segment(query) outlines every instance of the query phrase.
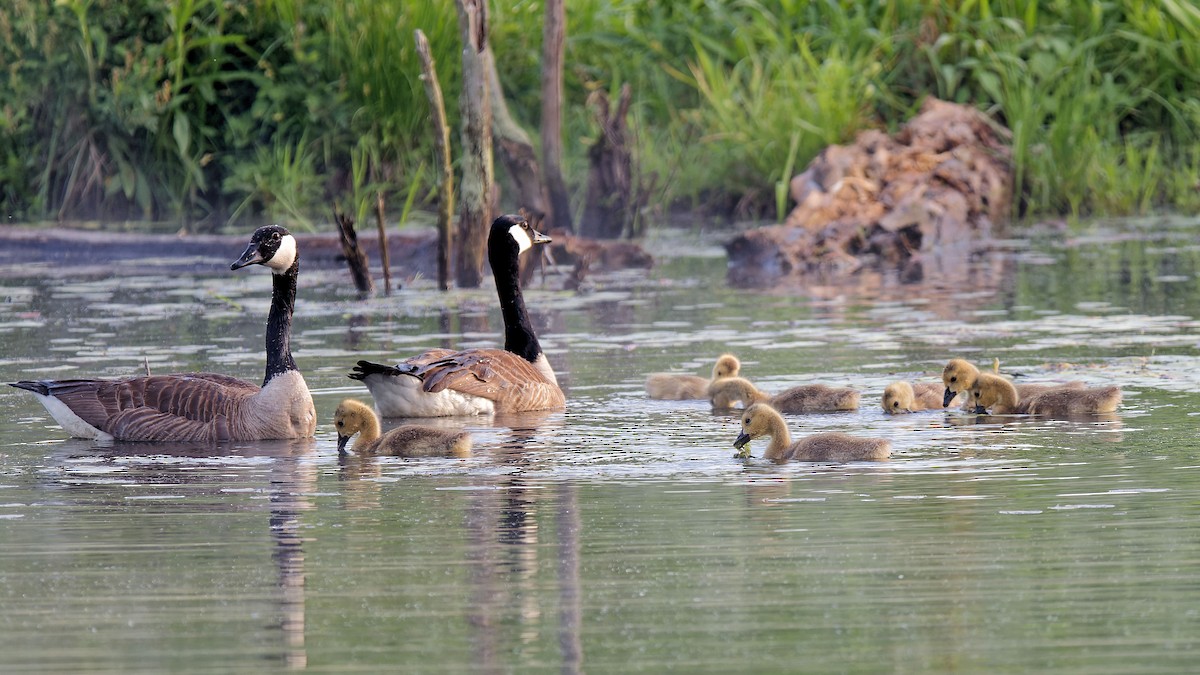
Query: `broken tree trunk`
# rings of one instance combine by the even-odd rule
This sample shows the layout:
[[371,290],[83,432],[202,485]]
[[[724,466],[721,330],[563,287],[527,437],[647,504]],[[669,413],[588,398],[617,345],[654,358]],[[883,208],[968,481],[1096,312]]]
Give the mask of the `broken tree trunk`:
[[462,209],[459,224],[456,277],[459,287],[474,288],[481,285],[488,227],[491,217],[493,180],[492,119],[486,58],[488,23],[486,0],[456,0],[462,43],[462,74],[463,82],[460,103],[462,118]]
[[546,0],[543,39],[543,55],[541,88],[542,106],[541,132],[543,169],[550,209],[548,220],[552,228],[562,228],[570,231],[574,230],[568,194],[562,172],[562,145],[561,138],[563,91],[563,63],[566,26],[564,0]]
[[365,297],[373,292],[373,283],[370,276],[368,258],[358,241],[353,219],[343,213],[335,206],[334,211],[334,220],[338,230],[342,250],[351,272],[354,283],[361,296]]
[[431,118],[434,129],[435,151],[439,161],[441,176],[439,186],[437,231],[438,235],[437,277],[439,290],[448,290],[450,282],[451,256],[453,237],[451,222],[454,205],[454,189],[448,126],[443,97],[427,37],[417,28],[415,35],[417,51],[422,64],[422,78],[430,104]]
[[608,97],[601,89],[592,94],[590,102],[595,105],[600,134],[596,142],[589,149],[589,175],[587,203],[581,225],[581,235],[605,239],[619,238],[627,226],[631,226],[636,207],[632,183],[632,161],[626,133],[626,119],[632,96],[630,85],[624,84],[615,110],[611,109]]
[[513,182],[521,208],[540,219],[547,213],[547,203],[543,193],[540,167],[535,150],[527,133],[512,117],[507,106],[491,49],[487,47],[485,57],[488,65],[495,146],[500,159]]

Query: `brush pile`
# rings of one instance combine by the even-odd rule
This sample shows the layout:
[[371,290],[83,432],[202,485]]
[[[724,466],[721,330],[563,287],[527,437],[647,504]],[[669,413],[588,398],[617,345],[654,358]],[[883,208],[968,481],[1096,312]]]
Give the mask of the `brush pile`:
[[995,224],[1007,219],[1011,203],[1010,133],[976,109],[929,98],[920,113],[892,138],[877,129],[860,133],[852,145],[827,147],[789,186],[796,205],[783,224],[755,229],[737,236],[726,245],[730,261],[730,279],[736,283],[811,272],[853,272],[866,265],[901,265],[925,252],[959,248],[969,252],[978,243],[990,239]]

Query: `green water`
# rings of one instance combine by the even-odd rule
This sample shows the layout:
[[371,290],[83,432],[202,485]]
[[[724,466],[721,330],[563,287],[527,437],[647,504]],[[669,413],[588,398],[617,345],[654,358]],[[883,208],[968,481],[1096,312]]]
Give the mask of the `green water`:
[[[581,293],[562,292],[556,275],[527,294],[536,324],[570,400],[567,412],[450,421],[475,433],[476,455],[468,460],[338,459],[329,416],[342,397],[370,397],[344,375],[357,357],[387,360],[434,346],[494,345],[501,324],[489,290],[438,295],[420,278],[394,297],[356,301],[342,272],[302,269],[293,349],[314,393],[320,424],[315,441],[204,447],[123,445],[105,447],[66,438],[33,397],[5,386],[0,400],[0,672],[318,671],[509,672],[1193,672],[1200,653],[1200,450],[1200,357],[1198,221],[1107,223],[1077,236],[1053,234],[1009,246],[969,265],[929,262],[920,285],[863,274],[852,283],[794,282],[768,290],[733,289],[724,284],[725,260],[711,238],[678,232],[649,243],[663,260],[654,270],[592,276]],[[0,266],[0,380],[204,369],[260,380],[269,278],[213,260],[210,273],[125,265],[86,274],[34,264]],[[722,350],[740,355],[744,374],[769,391],[807,382],[856,386],[864,404],[856,413],[788,417],[794,434],[836,429],[893,440],[892,462],[841,466],[732,459],[737,422],[699,402],[647,401],[641,383],[649,371],[705,372]],[[955,355],[1034,380],[1122,384],[1125,404],[1113,418],[1058,421],[934,412],[888,418],[878,408],[879,393],[894,378],[932,378]]]

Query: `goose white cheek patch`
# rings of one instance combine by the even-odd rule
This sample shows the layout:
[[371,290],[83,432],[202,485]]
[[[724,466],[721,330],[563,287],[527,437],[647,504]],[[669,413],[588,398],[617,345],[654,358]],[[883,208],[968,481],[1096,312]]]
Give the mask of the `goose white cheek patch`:
[[519,252],[523,253],[531,248],[533,244],[531,239],[525,230],[521,225],[515,225],[509,228],[510,235],[518,244],[519,248]]
[[270,260],[264,263],[269,267],[277,272],[284,272],[292,267],[296,259],[297,247],[295,238],[291,235],[286,235],[281,239],[279,247],[277,251]]

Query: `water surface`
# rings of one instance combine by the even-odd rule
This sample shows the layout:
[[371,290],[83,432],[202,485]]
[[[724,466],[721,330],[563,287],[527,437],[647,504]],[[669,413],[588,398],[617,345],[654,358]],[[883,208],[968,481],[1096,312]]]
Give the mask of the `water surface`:
[[[391,360],[433,346],[495,346],[501,324],[490,289],[439,294],[420,277],[392,296],[357,300],[343,271],[302,268],[293,350],[314,394],[320,423],[316,440],[202,447],[95,443],[67,439],[32,396],[6,387],[0,397],[0,671],[339,670],[639,672],[765,670],[947,672],[1192,672],[1200,649],[1197,426],[1199,362],[1196,221],[1105,223],[1010,244],[961,267],[929,262],[921,283],[865,273],[849,284],[796,280],[768,289],[730,288],[718,237],[692,232],[663,232],[648,244],[661,260],[656,269],[592,275],[579,293],[560,291],[561,275],[536,281],[526,300],[570,402],[566,412],[444,421],[473,431],[477,453],[468,460],[338,459],[330,416],[342,397],[370,397],[345,375],[356,359]],[[72,268],[34,264],[0,268],[0,380],[210,370],[260,381],[269,278],[259,270],[227,271],[240,249],[203,264]],[[837,430],[892,439],[892,462],[839,465],[734,460],[735,418],[696,402],[647,401],[641,382],[652,371],[705,373],[722,350],[742,357],[744,374],[769,391],[809,382],[855,386],[864,394],[856,413],[788,417],[794,433]],[[1031,380],[1122,384],[1126,402],[1114,417],[1065,421],[934,412],[888,418],[877,407],[882,388],[895,378],[931,379],[955,355]]]

